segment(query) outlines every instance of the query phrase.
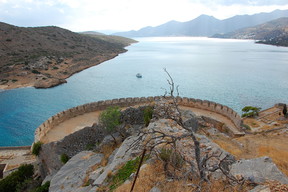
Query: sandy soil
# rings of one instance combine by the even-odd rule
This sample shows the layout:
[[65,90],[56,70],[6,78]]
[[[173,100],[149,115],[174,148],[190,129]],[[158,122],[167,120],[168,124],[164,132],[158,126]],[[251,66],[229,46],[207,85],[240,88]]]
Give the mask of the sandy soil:
[[101,111],[95,111],[97,112],[86,113],[70,119],[66,121],[61,123],[48,132],[45,137],[41,139],[41,142],[46,143],[47,143],[60,140],[64,138],[64,137],[81,129],[88,126],[92,126],[94,123],[98,123],[98,118]]

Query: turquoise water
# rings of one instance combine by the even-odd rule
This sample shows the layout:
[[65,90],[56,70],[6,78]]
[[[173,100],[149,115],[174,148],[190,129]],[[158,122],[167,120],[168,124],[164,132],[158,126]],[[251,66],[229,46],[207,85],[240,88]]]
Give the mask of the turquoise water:
[[[133,97],[162,95],[168,87],[163,69],[166,68],[174,78],[175,83],[179,85],[180,95],[195,98],[210,100],[226,105],[239,112],[245,105],[252,105],[264,108],[269,107],[278,102],[288,102],[288,48],[256,44],[252,41],[225,40],[202,38],[170,37],[168,38],[139,38],[139,43],[127,47],[128,51],[111,60],[76,74],[68,79],[68,83],[49,89],[24,88],[0,92],[0,146],[9,146],[30,145],[34,137],[34,130],[43,122],[51,116],[58,112],[74,106],[94,101],[125,97]],[[134,76],[139,72],[144,76],[141,80]]]

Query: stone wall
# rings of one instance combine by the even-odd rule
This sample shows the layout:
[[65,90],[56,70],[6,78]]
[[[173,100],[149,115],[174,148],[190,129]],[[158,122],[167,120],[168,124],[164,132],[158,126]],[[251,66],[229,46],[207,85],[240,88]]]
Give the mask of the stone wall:
[[[135,105],[144,104],[148,104],[152,102],[160,100],[162,98],[159,96],[155,96],[157,97],[124,98],[109,100],[95,102],[82,105],[62,111],[51,117],[38,127],[35,132],[35,142],[39,141],[43,137],[46,135],[49,130],[63,122],[71,118],[87,113],[106,109],[107,107],[112,106],[127,107]],[[190,98],[185,98],[177,97],[178,101],[180,105],[190,107],[197,108],[214,112],[218,113],[230,119],[235,125],[241,131],[242,120],[240,116],[232,109],[224,105],[205,100],[196,99]]]

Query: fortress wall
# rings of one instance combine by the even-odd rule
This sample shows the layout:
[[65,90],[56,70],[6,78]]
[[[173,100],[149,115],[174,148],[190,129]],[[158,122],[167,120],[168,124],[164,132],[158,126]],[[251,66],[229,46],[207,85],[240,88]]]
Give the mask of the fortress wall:
[[[51,117],[43,123],[36,129],[35,134],[35,142],[40,141],[42,137],[43,137],[54,127],[67,120],[77,116],[92,112],[104,110],[108,107],[111,106],[127,107],[142,104],[148,104],[155,101],[159,101],[161,98],[159,95],[154,97],[145,97],[137,98],[139,97],[131,98],[124,98],[109,100],[94,102],[74,107],[58,113]],[[218,113],[230,119],[235,125],[241,131],[242,120],[240,116],[232,109],[226,106],[221,105],[221,104],[205,100],[196,99],[184,97],[177,97],[177,102],[181,105],[189,107],[197,108]]]

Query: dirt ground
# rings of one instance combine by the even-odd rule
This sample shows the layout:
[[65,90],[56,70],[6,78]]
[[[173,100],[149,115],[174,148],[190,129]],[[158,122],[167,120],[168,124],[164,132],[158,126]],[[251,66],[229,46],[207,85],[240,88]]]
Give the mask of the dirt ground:
[[280,170],[288,176],[288,119],[283,117],[283,115],[280,108],[273,107],[259,113],[259,116],[254,118],[245,118],[243,123],[247,125],[251,128],[245,136],[237,138],[232,139],[226,137],[222,135],[216,136],[211,137],[215,142],[227,151],[235,155],[238,159],[245,158],[252,158],[264,156],[268,156],[272,158],[273,162],[277,165]]

